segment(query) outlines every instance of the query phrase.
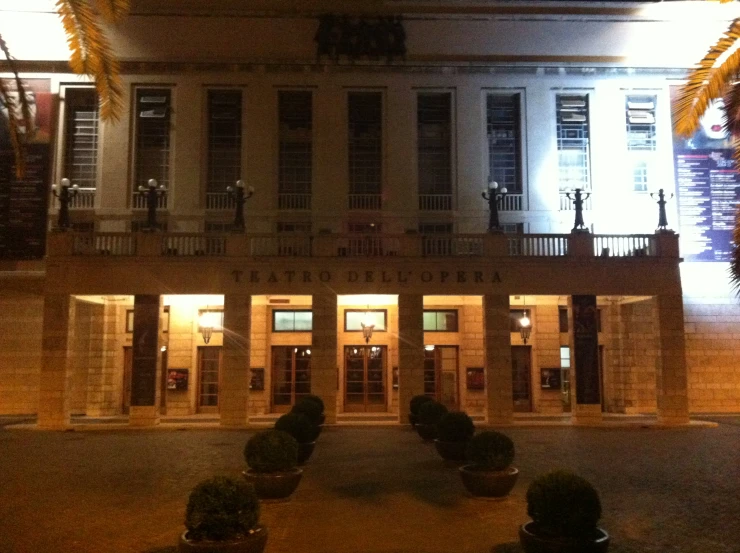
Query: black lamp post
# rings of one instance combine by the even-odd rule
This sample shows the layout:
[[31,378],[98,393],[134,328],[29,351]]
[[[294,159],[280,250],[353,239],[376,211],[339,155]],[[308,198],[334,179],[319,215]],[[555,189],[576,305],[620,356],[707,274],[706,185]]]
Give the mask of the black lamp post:
[[233,230],[242,232],[245,230],[244,207],[246,201],[254,194],[254,189],[251,185],[245,189],[245,182],[241,179],[236,181],[235,186],[228,186],[227,191],[230,198],[234,198],[235,202],[235,217],[233,225]]
[[499,220],[499,203],[508,193],[507,189],[503,187],[499,190],[497,181],[489,180],[488,189],[482,192],[482,197],[488,202],[489,212],[489,219],[488,232],[499,232],[501,228]]
[[156,218],[156,213],[159,197],[165,195],[167,191],[164,185],[159,185],[155,179],[149,179],[146,187],[140,185],[138,188],[139,193],[146,198],[147,208],[147,231],[153,231],[158,229]]
[[59,230],[65,231],[70,228],[69,213],[69,205],[71,200],[78,194],[79,188],[77,184],[75,184],[70,187],[70,180],[67,178],[62,178],[60,187],[53,183],[52,188],[52,194],[58,199],[60,204],[57,225]]
[[[657,203],[659,207],[659,223],[656,231],[669,233],[674,232],[668,228],[667,218],[666,211],[666,207],[667,201],[665,198],[664,189],[660,189],[657,195],[658,199]],[[650,196],[654,199],[656,198],[656,194],[651,192]],[[675,194],[671,193],[669,198],[669,200],[673,198]]]
[[590,232],[589,231],[584,222],[583,215],[583,202],[590,197],[591,193],[586,193],[584,194],[580,188],[576,188],[574,191],[574,197],[571,197],[570,192],[566,192],[566,196],[568,199],[573,201],[575,209],[575,223],[572,231],[575,232]]

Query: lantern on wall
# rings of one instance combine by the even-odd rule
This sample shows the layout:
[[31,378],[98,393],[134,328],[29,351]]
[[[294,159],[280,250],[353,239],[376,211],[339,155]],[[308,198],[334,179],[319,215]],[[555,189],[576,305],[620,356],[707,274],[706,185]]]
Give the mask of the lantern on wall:
[[368,310],[365,314],[363,318],[360,323],[362,328],[363,336],[367,344],[372,337],[375,324],[375,320],[374,316],[372,312]]

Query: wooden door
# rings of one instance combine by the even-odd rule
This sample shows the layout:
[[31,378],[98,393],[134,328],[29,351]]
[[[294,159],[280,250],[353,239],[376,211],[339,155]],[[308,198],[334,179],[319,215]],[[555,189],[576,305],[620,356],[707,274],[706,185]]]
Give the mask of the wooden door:
[[531,346],[511,346],[512,370],[512,388],[513,406],[514,412],[531,412],[532,408],[531,397]]
[[387,412],[386,391],[386,368],[387,346],[345,346],[345,399],[344,404],[346,412]]
[[271,377],[272,399],[272,412],[287,412],[299,400],[311,392],[311,350],[309,346],[273,346],[272,351],[272,368]]
[[206,346],[204,347],[198,347],[198,386],[197,409],[197,413],[218,413],[219,409],[220,374],[221,352],[222,348],[219,346]]

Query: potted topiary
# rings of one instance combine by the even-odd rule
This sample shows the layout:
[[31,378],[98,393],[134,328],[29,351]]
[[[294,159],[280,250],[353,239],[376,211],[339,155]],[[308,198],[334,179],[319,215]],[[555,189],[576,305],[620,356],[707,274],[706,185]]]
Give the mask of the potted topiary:
[[429,401],[422,404],[419,409],[418,421],[415,426],[418,433],[423,440],[428,441],[434,440],[437,436],[437,424],[440,420],[447,412],[447,408],[442,404],[436,401]]
[[319,426],[324,424],[325,418],[324,412],[325,410],[325,405],[323,401],[319,396],[313,394],[309,394],[302,397],[303,400],[307,400],[316,402],[320,407],[320,415],[318,424]]
[[586,479],[567,471],[559,470],[538,476],[530,485],[526,495],[528,513],[533,521],[523,524],[519,531],[520,541],[526,553],[606,553],[610,539],[608,533],[597,526],[601,513],[601,506],[598,493]]
[[298,465],[304,464],[310,457],[314,449],[319,432],[319,427],[301,413],[292,412],[283,415],[277,420],[274,429],[286,432],[295,438],[298,443],[298,457],[297,461]]
[[515,454],[514,445],[510,437],[495,431],[484,431],[474,436],[469,442],[466,453],[467,460],[471,463],[463,466],[459,469],[463,483],[468,491],[476,497],[489,497],[498,498],[505,497],[515,485],[519,473],[518,469],[510,466]]
[[411,398],[409,405],[409,421],[413,428],[418,422],[418,417],[420,406],[427,402],[434,401],[432,397],[425,395],[416,395]]
[[295,491],[302,477],[302,470],[297,467],[298,443],[289,433],[274,429],[257,433],[248,440],[244,450],[245,459],[250,468],[243,473],[246,481],[254,485],[258,497],[262,499],[284,499],[288,497]]
[[267,540],[267,529],[259,523],[260,506],[253,485],[227,477],[215,477],[200,483],[192,490],[187,505],[185,521],[186,531],[180,536],[179,549],[180,553],[260,553],[264,550]]
[[317,426],[321,429],[321,425],[324,419],[323,410],[323,403],[320,404],[315,400],[307,398],[302,398],[292,407],[291,412],[295,413],[299,413],[304,415]]
[[437,425],[437,438],[435,441],[435,447],[442,458],[448,461],[465,461],[467,444],[474,435],[475,429],[472,419],[465,412],[448,412],[442,416]]

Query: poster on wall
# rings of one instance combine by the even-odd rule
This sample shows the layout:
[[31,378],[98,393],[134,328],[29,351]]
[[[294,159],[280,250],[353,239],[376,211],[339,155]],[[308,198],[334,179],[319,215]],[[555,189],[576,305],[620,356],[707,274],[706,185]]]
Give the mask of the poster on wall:
[[[15,172],[15,159],[8,128],[8,112],[5,104],[0,104],[0,258],[23,259],[43,257],[45,245],[47,202],[49,194],[52,123],[52,104],[51,84],[49,79],[24,79],[23,83],[26,89],[28,102],[35,128],[35,132],[31,141],[27,144],[26,163],[26,176],[22,179],[17,179]],[[5,82],[12,96],[18,97],[18,90],[15,81],[7,80]]]
[[[681,256],[687,261],[726,262],[730,260],[732,245],[732,234],[736,208],[740,199],[740,178],[735,167],[732,146],[723,129],[723,104],[720,99],[709,107],[696,133],[690,138],[674,137],[673,149],[676,180],[676,199],[678,203],[680,243]],[[671,87],[672,99],[677,93],[678,87]]]

